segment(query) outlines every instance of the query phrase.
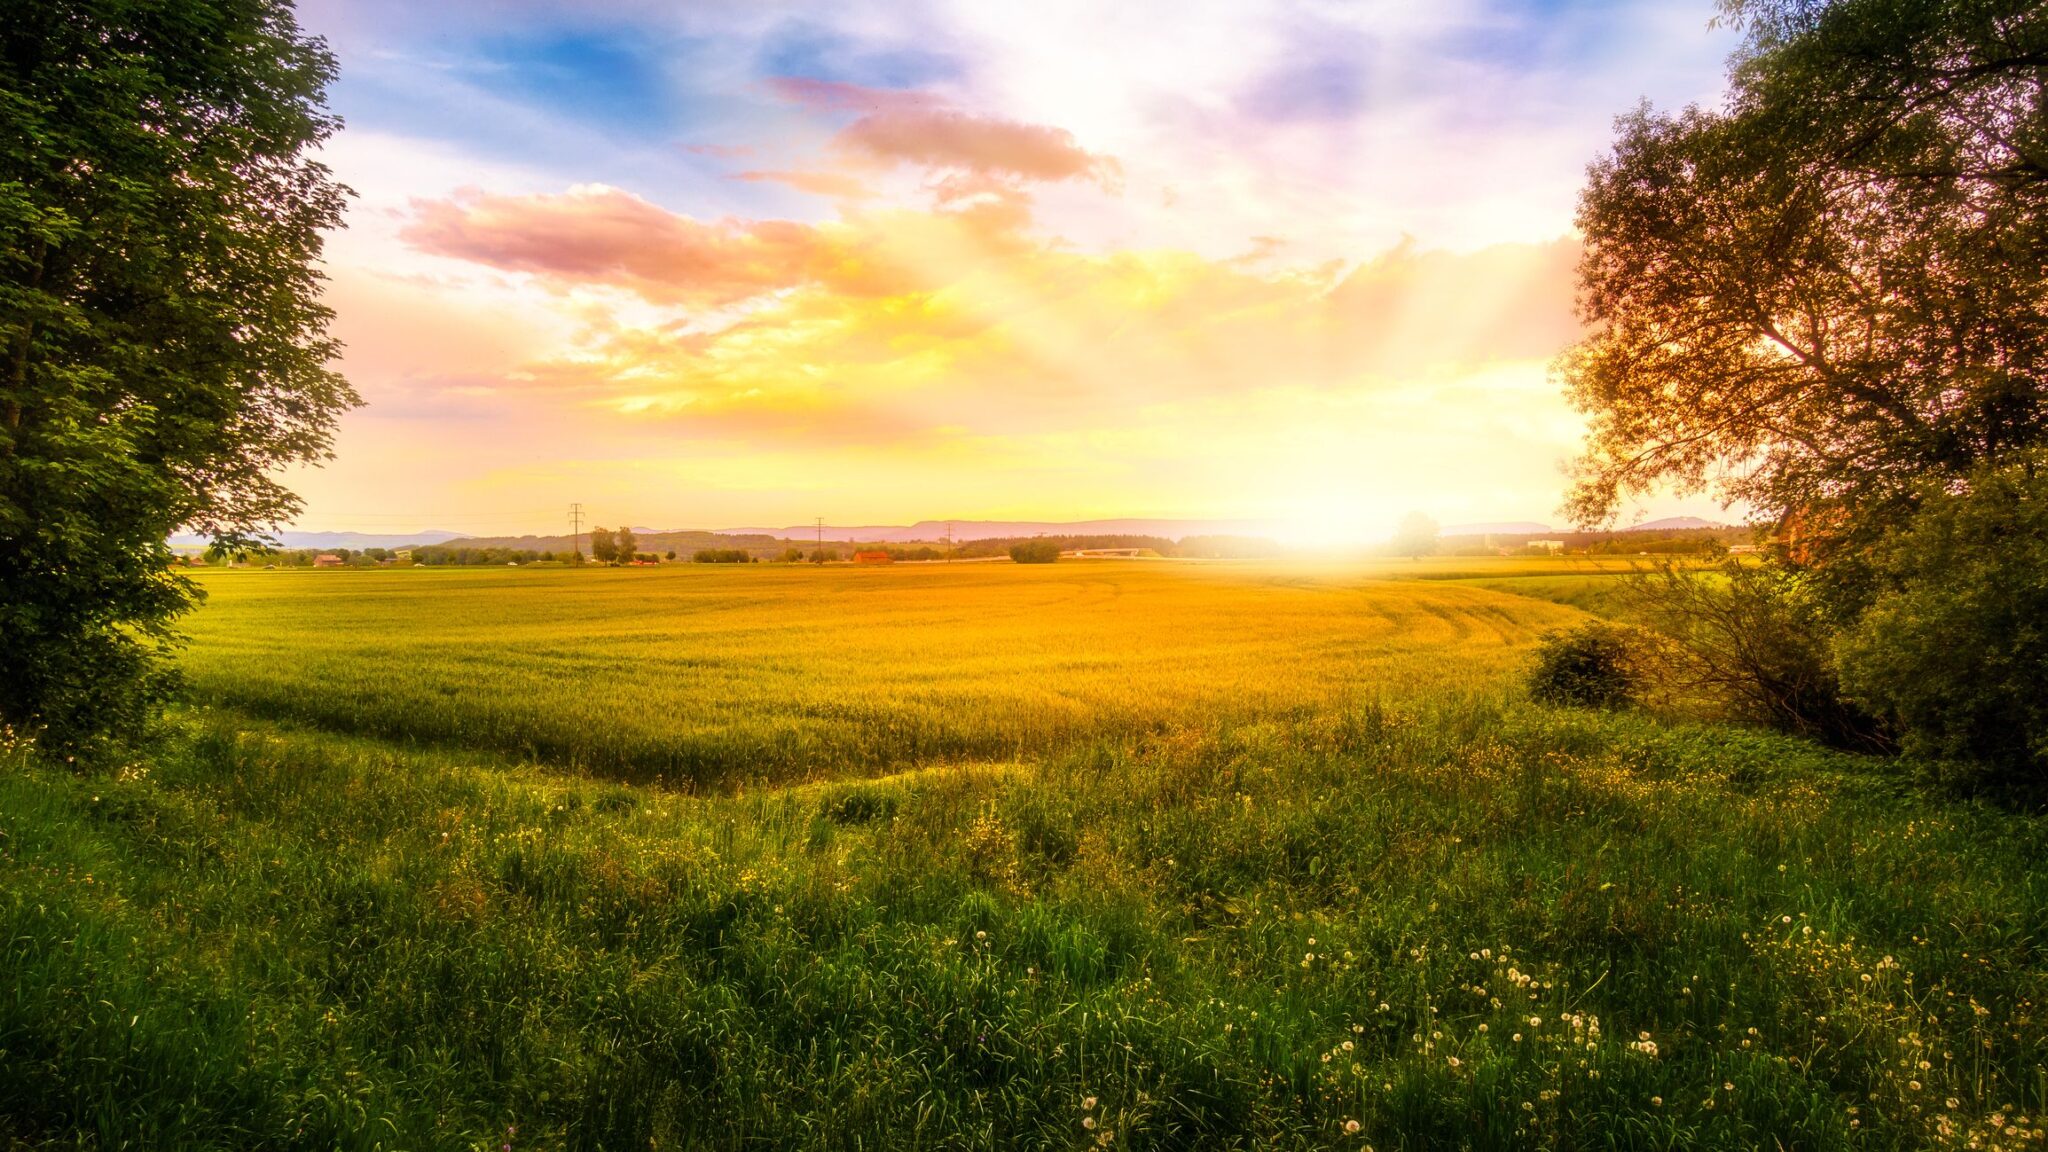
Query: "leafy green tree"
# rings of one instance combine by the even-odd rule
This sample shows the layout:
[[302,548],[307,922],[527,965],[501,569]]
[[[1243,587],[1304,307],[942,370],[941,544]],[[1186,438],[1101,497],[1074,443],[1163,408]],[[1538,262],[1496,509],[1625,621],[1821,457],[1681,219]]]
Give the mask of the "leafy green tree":
[[614,532],[614,546],[619,563],[630,563],[637,558],[637,540],[630,528],[622,527]]
[[1435,520],[1421,512],[1411,512],[1401,519],[1392,542],[1396,553],[1415,559],[1436,552],[1439,539],[1439,526]]
[[2001,785],[2048,793],[2048,626],[2048,467],[2038,458],[1978,472],[1964,491],[1931,484],[1910,527],[1887,540],[1875,561],[1878,588],[1871,606],[1837,644],[1846,695],[1894,722],[1908,752],[1931,762],[1976,765]]
[[618,560],[619,550],[612,532],[603,527],[594,527],[590,534],[591,557],[601,564],[610,564]]
[[2048,421],[2048,9],[2035,0],[1732,0],[1728,14],[1747,29],[1724,109],[1660,113],[1644,108],[1622,118],[1612,152],[1593,166],[1577,220],[1584,236],[1581,302],[1593,333],[1560,361],[1571,395],[1592,421],[1570,509],[1581,524],[1606,522],[1632,497],[1670,486],[1744,501],[1791,532],[1799,560],[1816,566],[1855,556],[1913,513],[1928,475],[1962,481],[1979,465],[2043,441]]
[[340,226],[345,192],[308,154],[339,126],[322,104],[335,64],[320,40],[303,35],[281,0],[198,0],[160,5],[111,0],[40,0],[8,5],[0,26],[0,664],[0,718],[70,744],[137,729],[170,684],[162,652],[196,592],[171,571],[166,535],[188,525],[239,551],[299,506],[274,477],[279,465],[325,458],[336,417],[358,398],[328,365],[336,350],[320,300],[322,230]]
[[1016,564],[1046,564],[1056,562],[1060,556],[1060,544],[1053,540],[1028,540],[1011,545],[1008,550],[1010,557]]

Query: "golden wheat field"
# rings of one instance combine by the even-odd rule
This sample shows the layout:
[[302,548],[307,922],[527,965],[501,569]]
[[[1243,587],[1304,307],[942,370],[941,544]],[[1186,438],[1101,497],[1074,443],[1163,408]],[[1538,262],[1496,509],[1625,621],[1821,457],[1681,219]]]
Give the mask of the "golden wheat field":
[[670,783],[825,776],[939,759],[1013,757],[1079,739],[1311,709],[1351,699],[1488,689],[1514,668],[1536,637],[1575,618],[1572,609],[1449,582],[1452,577],[1561,570],[1546,561],[1360,565],[1273,563],[1199,564],[1103,561],[1052,565],[676,566],[650,570],[510,569],[208,572],[206,606],[192,618],[185,670],[203,699],[347,731],[493,750]]

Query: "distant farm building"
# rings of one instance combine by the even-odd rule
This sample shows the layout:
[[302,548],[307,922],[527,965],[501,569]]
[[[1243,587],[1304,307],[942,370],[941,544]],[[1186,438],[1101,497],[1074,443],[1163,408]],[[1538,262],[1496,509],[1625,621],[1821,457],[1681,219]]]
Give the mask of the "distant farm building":
[[879,550],[864,550],[855,552],[852,557],[855,562],[861,564],[887,564],[893,562],[893,558],[888,552]]
[[337,555],[324,553],[314,557],[313,566],[317,568],[328,568],[345,566],[345,561]]

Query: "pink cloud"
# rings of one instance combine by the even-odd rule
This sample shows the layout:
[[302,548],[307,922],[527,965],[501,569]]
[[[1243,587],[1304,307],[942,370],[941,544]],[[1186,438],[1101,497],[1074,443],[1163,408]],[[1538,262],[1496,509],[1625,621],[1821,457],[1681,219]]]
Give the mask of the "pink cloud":
[[844,83],[787,77],[770,82],[780,95],[803,106],[824,111],[862,113],[833,137],[833,150],[859,165],[904,165],[1037,182],[1057,182],[1082,178],[1110,188],[1121,175],[1115,159],[1086,151],[1066,129],[961,111],[936,95],[908,90],[868,88]]
[[840,199],[870,199],[877,194],[856,177],[844,173],[810,170],[750,170],[734,174],[733,179],[750,182],[778,183],[810,194]]
[[531,273],[562,283],[598,283],[628,288],[659,302],[718,307],[810,281],[833,263],[833,245],[816,227],[788,221],[699,220],[670,212],[617,188],[581,185],[562,195],[506,196],[469,192],[449,200],[415,200],[413,220],[400,233],[416,249],[508,271]]

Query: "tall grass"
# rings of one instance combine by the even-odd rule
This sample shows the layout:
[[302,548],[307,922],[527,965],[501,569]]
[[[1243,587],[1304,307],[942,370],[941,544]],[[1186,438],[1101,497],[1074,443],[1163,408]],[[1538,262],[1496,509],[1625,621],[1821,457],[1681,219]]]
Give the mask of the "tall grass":
[[[1036,568],[214,574],[187,663],[200,698],[162,754],[120,770],[87,772],[0,744],[0,1145],[130,1148],[1604,1148],[2033,1149],[2047,1146],[2048,825],[1915,793],[1882,765],[1743,730],[1539,708],[1514,698],[1511,676],[1541,632],[1581,616],[1572,608],[1436,580],[1382,581],[1288,566],[1064,565]],[[1492,565],[1481,578],[1521,571],[1540,595],[1579,596],[1557,569]]]
[[1501,703],[1411,702],[1085,743],[1035,761],[940,766],[869,779],[696,797],[209,713],[190,713],[184,750],[122,775],[86,777],[8,753],[0,790],[0,1135],[97,1147],[428,1148],[1589,1147],[2036,1148],[2048,1107],[2041,823],[1906,793],[1872,766],[1775,737]]

